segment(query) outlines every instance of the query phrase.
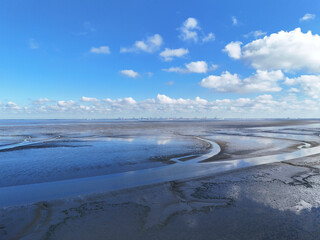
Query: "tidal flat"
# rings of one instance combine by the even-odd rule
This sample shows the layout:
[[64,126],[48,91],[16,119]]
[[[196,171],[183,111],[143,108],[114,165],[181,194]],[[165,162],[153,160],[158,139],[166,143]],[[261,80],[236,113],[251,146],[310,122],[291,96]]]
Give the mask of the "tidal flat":
[[320,239],[320,120],[288,120],[276,119],[271,120],[216,120],[138,121],[76,120],[0,120],[0,239]]

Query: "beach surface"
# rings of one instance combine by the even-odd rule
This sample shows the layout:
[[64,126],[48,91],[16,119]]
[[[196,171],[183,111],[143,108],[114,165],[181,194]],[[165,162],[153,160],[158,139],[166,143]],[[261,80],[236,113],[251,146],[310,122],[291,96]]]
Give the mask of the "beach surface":
[[77,121],[68,120],[17,121],[1,120],[0,125],[0,169],[1,174],[0,189],[0,239],[224,239],[318,239],[320,228],[320,136],[320,122],[316,120],[228,120],[194,121]]

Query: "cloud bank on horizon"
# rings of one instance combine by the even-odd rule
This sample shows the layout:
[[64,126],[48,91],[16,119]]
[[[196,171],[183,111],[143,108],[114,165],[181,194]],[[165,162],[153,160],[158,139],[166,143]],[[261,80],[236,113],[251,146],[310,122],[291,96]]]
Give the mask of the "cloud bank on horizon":
[[[315,100],[299,100],[293,95],[286,96],[276,100],[269,94],[263,94],[253,98],[221,99],[210,101],[197,97],[194,99],[172,98],[163,94],[159,94],[154,98],[138,101],[130,97],[115,99],[106,98],[100,99],[84,96],[77,100],[60,100],[58,101],[46,99],[47,100],[39,99],[34,101],[28,106],[20,106],[14,102],[0,103],[0,110],[5,112],[18,113],[23,113],[28,118],[32,118],[37,117],[41,118],[45,117],[50,118],[84,118],[106,117],[111,118],[174,118],[178,117],[201,118],[210,117],[208,118],[221,117],[227,118],[229,117],[252,118],[257,116],[267,118],[272,114],[277,117],[285,117],[293,111],[298,114],[305,114],[304,117],[311,117],[310,113],[318,110],[320,106],[319,101]],[[297,91],[293,88],[291,88],[292,93]]]
[[[244,15],[236,15],[235,10],[229,13],[229,18],[218,18],[213,24],[198,14],[182,17],[180,13],[171,18],[171,21],[155,21],[151,15],[140,16],[144,21],[137,19],[138,23],[127,20],[128,28],[117,27],[116,21],[107,28],[97,20],[84,22],[82,31],[72,31],[71,37],[80,39],[80,43],[75,42],[73,47],[62,53],[64,38],[60,36],[60,47],[55,46],[52,55],[46,53],[50,48],[49,40],[40,34],[30,33],[26,40],[28,44],[24,51],[30,50],[19,57],[30,59],[29,63],[21,63],[21,75],[16,74],[8,65],[7,71],[0,69],[0,75],[4,80],[0,108],[1,118],[28,118],[32,117],[47,118],[93,117],[102,118],[131,117],[264,117],[318,117],[320,112],[320,37],[318,33],[316,12],[302,12],[296,11],[294,28],[281,29],[270,25],[260,19],[259,28],[254,29]],[[54,97],[52,92],[57,92],[57,85],[66,87],[69,91]],[[25,92],[16,93],[10,89],[18,83],[26,88]],[[54,68],[59,65],[54,59],[59,59],[66,64],[61,72]],[[47,82],[53,88],[44,89],[46,78],[51,79]],[[45,62],[43,68],[39,68],[41,61]],[[65,62],[68,57],[73,58],[71,62]],[[100,26],[95,28],[93,21]],[[44,25],[35,25],[42,29]],[[224,31],[233,31],[229,35]],[[35,88],[28,91],[28,86]],[[75,88],[80,88],[74,93]]]

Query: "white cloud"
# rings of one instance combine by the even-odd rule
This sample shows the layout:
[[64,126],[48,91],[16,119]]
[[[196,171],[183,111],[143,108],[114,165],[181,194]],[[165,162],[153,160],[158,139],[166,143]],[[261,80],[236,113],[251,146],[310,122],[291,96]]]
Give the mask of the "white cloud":
[[233,25],[237,25],[238,23],[238,21],[236,17],[234,16],[232,16],[232,23]]
[[199,39],[203,42],[207,42],[215,40],[215,35],[211,32],[206,35],[203,32],[199,24],[197,19],[190,17],[184,21],[182,25],[179,29],[180,33],[179,38],[184,41],[192,41],[196,43],[197,43]]
[[51,100],[47,98],[39,98],[39,99],[32,102],[32,103],[36,105],[40,105],[51,102]]
[[208,71],[212,71],[216,69],[217,67],[217,65],[212,64],[209,68],[208,64],[204,61],[194,61],[196,62],[191,62],[187,64],[185,64],[185,68],[177,67],[172,67],[168,69],[162,69],[165,71],[169,72],[188,73],[207,73]]
[[137,104],[136,100],[135,100],[131,97],[127,97],[122,99],[120,98],[116,100],[111,100],[113,99],[107,98],[103,101],[108,105],[101,109],[103,110],[106,109],[111,110],[120,111],[128,109],[130,109],[136,105]]
[[201,98],[197,96],[195,99],[195,103],[196,102],[200,104],[204,105],[208,104],[208,101],[204,99],[201,99]]
[[296,88],[289,88],[291,89],[287,90],[287,92],[292,93],[296,93],[300,92],[300,90]]
[[39,48],[39,44],[35,39],[31,38],[30,40],[29,38],[29,47],[32,49],[38,49]]
[[128,48],[121,48],[120,51],[121,53],[132,52],[137,52],[142,51],[150,53],[157,51],[163,43],[162,37],[158,34],[154,34],[154,35],[149,37],[145,40],[136,41],[132,47]]
[[91,53],[104,54],[110,54],[110,50],[108,46],[103,46],[99,47],[92,47],[90,51]]
[[301,16],[300,21],[307,21],[308,20],[315,19],[316,15],[314,14],[306,13],[302,18]]
[[224,72],[220,75],[211,75],[203,79],[200,83],[200,85],[206,88],[210,88],[216,91],[221,92],[248,93],[255,92],[277,92],[281,91],[281,87],[277,83],[278,81],[283,80],[284,76],[280,70],[267,72],[267,71],[257,70],[255,74],[249,77],[242,80],[237,74],[232,74],[227,71]]
[[241,81],[238,75],[236,74],[231,74],[228,71],[224,72],[219,76],[211,75],[201,80],[200,85],[206,88],[212,88],[218,91],[223,92],[227,92],[232,91],[230,92],[237,91],[238,89],[239,84],[240,86]]
[[120,103],[125,104],[133,105],[137,103],[136,102],[132,97],[129,97],[125,98],[121,100],[119,100]]
[[223,51],[228,53],[228,56],[234,59],[240,59],[241,57],[241,48],[242,42],[238,41],[234,42],[231,42],[225,46],[224,50]]
[[80,101],[75,101],[71,100],[67,101],[66,100],[46,102],[42,105],[19,106],[15,103],[11,101],[5,104],[0,105],[0,110],[1,116],[36,116],[44,118],[68,117],[71,118],[94,118],[141,117],[215,117],[290,117],[317,117],[320,107],[320,100],[304,99],[300,100],[294,95],[290,93],[283,96],[277,94],[277,98],[271,95],[265,94],[253,98],[219,99],[209,101],[198,97],[194,99],[180,98],[173,98],[163,94],[159,94],[154,98],[137,101],[131,97],[116,99],[106,99],[98,103],[94,102],[87,102],[83,106]]
[[177,102],[177,100],[171,98],[165,95],[159,94],[158,94],[156,99],[158,103],[159,102],[161,104],[173,104]]
[[290,85],[300,85],[302,90],[308,95],[313,98],[320,98],[320,75],[302,75],[302,76],[295,78],[286,78],[285,84]]
[[309,72],[320,72],[320,37],[317,33],[313,35],[310,30],[306,33],[302,33],[300,27],[290,32],[282,31],[266,36],[262,39],[255,40],[242,47],[242,55],[241,52],[240,45],[235,45],[232,43],[228,44],[225,49],[228,53],[230,57],[237,59],[242,59],[247,62],[251,63],[252,66],[257,69],[268,70],[276,70],[280,69],[286,72],[300,70],[305,70]]
[[158,94],[156,98],[156,103],[167,105],[169,104],[170,105],[205,105],[209,102],[207,100],[203,99],[199,98],[201,97],[196,97],[195,100],[185,99],[181,98],[177,99],[171,98],[163,94]]
[[120,73],[125,76],[132,78],[135,78],[139,76],[139,73],[132,70],[121,70]]
[[195,29],[199,28],[198,23],[198,21],[194,18],[189,18],[183,23],[183,27],[185,27],[187,29]]
[[205,73],[211,69],[208,68],[208,64],[204,61],[197,61],[195,62],[191,62],[185,65],[187,70],[190,72],[197,73]]
[[88,102],[95,103],[100,101],[96,98],[92,98],[83,96],[83,97],[80,98],[80,101],[83,102]]
[[11,101],[9,101],[9,103],[8,101],[6,105],[5,103],[5,108],[8,110],[21,110],[21,107],[17,106],[19,105]]
[[179,37],[183,40],[185,41],[187,40],[191,40],[195,42],[199,41],[198,40],[198,30],[201,28],[198,26],[198,22],[195,18],[191,18],[191,17],[189,18],[183,22],[182,27],[181,25],[180,32],[181,32]]
[[72,100],[67,100],[69,101],[60,100],[62,101],[58,101],[57,104],[59,107],[70,107],[76,104],[76,102]]
[[165,61],[169,61],[173,60],[173,58],[177,57],[181,57],[188,54],[190,50],[182,48],[174,49],[165,48],[165,50],[160,53],[160,55],[163,59]]
[[320,71],[320,35],[313,35],[310,31],[306,33],[302,33],[300,27],[290,32],[280,31],[281,32],[269,36],[262,39],[256,40],[248,44],[243,47],[243,59],[252,63],[252,66],[259,69],[282,69],[286,71],[305,69],[312,72],[316,72]]
[[214,34],[210,32],[210,33],[202,38],[202,41],[205,42],[214,41],[215,39],[215,35]]
[[260,30],[255,30],[257,31],[252,31],[247,34],[244,35],[244,37],[249,38],[251,36],[255,37],[253,38],[258,38],[267,34],[267,33]]

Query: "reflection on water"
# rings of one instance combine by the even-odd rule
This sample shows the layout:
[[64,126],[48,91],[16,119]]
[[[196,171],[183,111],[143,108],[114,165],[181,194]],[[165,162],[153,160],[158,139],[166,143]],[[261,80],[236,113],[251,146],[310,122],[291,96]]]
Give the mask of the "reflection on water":
[[152,136],[104,137],[99,137],[95,136],[91,137],[85,136],[86,137],[68,138],[59,138],[59,137],[44,139],[41,137],[31,138],[17,143],[19,137],[11,144],[0,146],[0,166],[1,176],[0,187],[60,180],[109,174],[163,166],[167,164],[171,156],[182,156],[201,149],[201,142],[195,142],[195,139],[177,137],[165,138],[165,136],[160,136],[156,137]]
[[132,142],[136,139],[131,137],[125,138],[118,138],[112,137],[114,138],[108,137],[105,139],[107,142],[116,141],[121,141],[128,142]]
[[[171,165],[155,168],[133,171],[94,177],[68,180],[64,181],[42,183],[11,187],[1,189],[5,197],[0,199],[0,205],[17,204],[44,200],[42,199],[61,198],[69,196],[74,196],[84,194],[102,192],[147,185],[170,181],[202,177],[210,175],[229,171],[242,168],[283,161],[320,153],[320,146],[317,147],[301,149],[295,152],[237,160],[218,162],[198,163],[207,158],[209,154],[204,155],[184,163],[178,163]],[[213,148],[213,152],[221,150]],[[21,193],[24,197],[23,199],[19,198]],[[50,188],[50,192],[46,191]]]
[[[43,133],[31,134],[32,140],[11,146],[13,151],[0,151],[1,187],[0,206],[12,205],[93,193],[103,192],[178,180],[197,178],[248,167],[288,160],[320,153],[320,146],[314,147],[307,143],[311,139],[319,142],[318,136],[300,135],[282,133],[264,132],[261,127],[257,129],[238,129],[214,130],[220,135],[215,135],[205,138],[193,136],[181,137],[171,129],[159,130],[151,129],[149,135],[141,136],[141,130],[131,129],[131,134],[126,136],[117,135],[115,130],[98,129],[99,134],[89,134],[90,130],[83,132],[63,132],[55,130],[55,134],[59,133],[62,137],[58,139],[50,138],[45,139]],[[235,145],[250,145],[253,149],[259,146],[270,150],[284,148],[292,145],[292,141],[299,141],[301,147],[294,152],[232,160],[209,162],[201,162],[219,153],[221,147],[209,139],[223,140]],[[153,157],[169,156],[175,164],[167,165],[160,161],[149,161]],[[204,145],[204,141],[212,148],[204,154],[193,154]],[[2,146],[2,150],[9,150],[10,146]],[[103,136],[105,130],[110,136]],[[42,139],[37,142],[37,137]],[[19,147],[25,147],[22,151]]]
[[161,139],[157,140],[157,142],[158,145],[163,145],[167,144],[171,142],[171,139]]

